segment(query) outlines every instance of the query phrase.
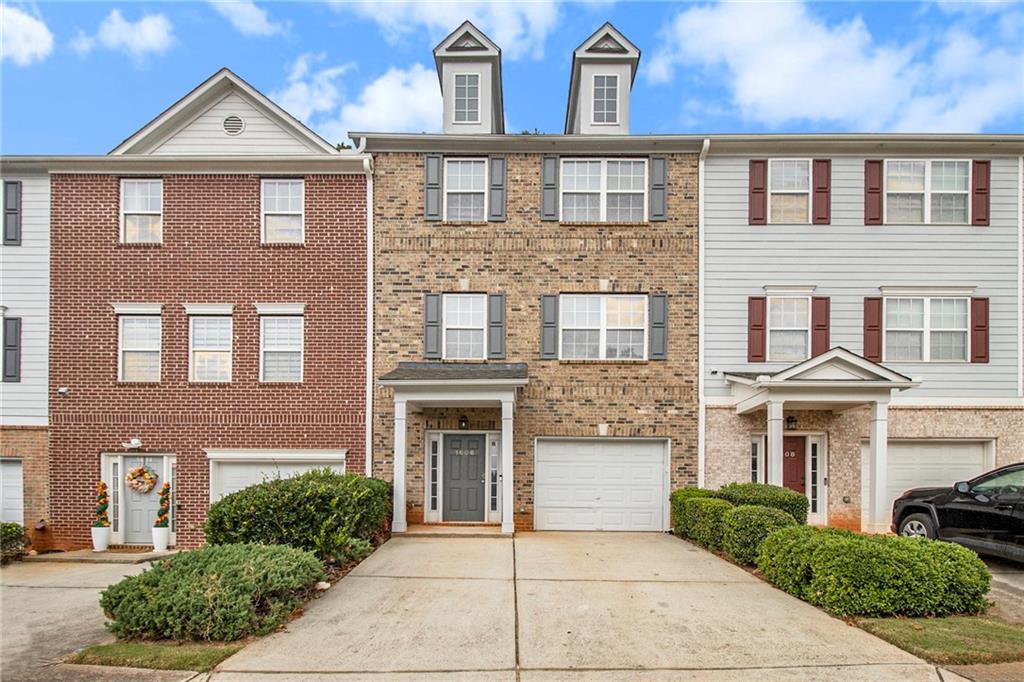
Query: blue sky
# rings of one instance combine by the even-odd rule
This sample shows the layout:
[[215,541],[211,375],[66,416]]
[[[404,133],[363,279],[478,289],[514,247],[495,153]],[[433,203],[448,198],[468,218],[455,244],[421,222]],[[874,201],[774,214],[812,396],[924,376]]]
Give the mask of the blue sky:
[[1024,132],[1024,3],[845,3],[652,3],[597,1],[564,3],[553,0],[514,3],[473,0],[417,3],[413,0],[334,2],[4,2],[0,53],[0,152],[7,154],[102,154],[110,149],[219,68],[226,65],[333,142],[343,140],[347,130],[436,131],[440,124],[440,97],[430,49],[467,17],[502,46],[507,129],[562,132],[571,51],[606,19],[612,21],[643,53],[632,97],[632,133],[859,131],[940,132]]

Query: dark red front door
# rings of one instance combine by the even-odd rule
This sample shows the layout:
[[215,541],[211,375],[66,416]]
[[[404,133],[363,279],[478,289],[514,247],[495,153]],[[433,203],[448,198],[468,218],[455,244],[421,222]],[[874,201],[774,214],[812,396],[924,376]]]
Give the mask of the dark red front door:
[[783,444],[783,487],[805,494],[806,475],[805,462],[805,452],[806,438],[802,436],[785,436]]

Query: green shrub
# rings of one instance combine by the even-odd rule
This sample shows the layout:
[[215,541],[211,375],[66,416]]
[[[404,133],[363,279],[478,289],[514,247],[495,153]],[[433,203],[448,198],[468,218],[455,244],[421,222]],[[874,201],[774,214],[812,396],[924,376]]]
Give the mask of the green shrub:
[[673,533],[678,536],[683,538],[688,537],[686,529],[686,516],[684,510],[684,504],[685,500],[699,497],[704,498],[713,496],[713,491],[706,489],[691,487],[686,487],[674,491],[670,497]]
[[814,552],[824,541],[833,536],[856,536],[847,530],[796,525],[772,532],[761,543],[756,560],[757,568],[768,581],[787,592],[807,601],[813,601],[810,594],[811,574],[811,558]]
[[285,621],[296,607],[301,605],[323,577],[323,565],[313,553],[288,547],[245,544],[205,546],[197,550],[180,553],[157,563],[139,575],[128,577],[101,593],[100,605],[109,619],[108,628],[121,638],[232,641],[250,635],[266,634]]
[[328,469],[308,471],[295,477],[269,480],[224,497],[210,507],[205,526],[206,541],[213,545],[250,542],[265,544],[281,544],[312,551],[328,562],[344,563],[364,557],[373,548],[370,541],[384,530],[391,508],[391,485],[383,481],[351,474],[339,474]]
[[724,527],[724,514],[733,507],[729,502],[712,497],[693,497],[684,501],[685,528],[689,538],[711,550],[721,549],[722,538]]
[[722,544],[724,551],[737,562],[743,564],[751,564],[755,563],[759,546],[769,534],[781,528],[796,525],[796,521],[786,512],[779,509],[755,505],[741,505],[728,510],[723,519],[724,526]]
[[21,559],[26,553],[31,541],[23,526],[17,523],[9,522],[11,523],[0,523],[0,564],[6,564],[12,561]]
[[800,524],[805,524],[807,520],[808,508],[808,498],[803,494],[783,487],[757,483],[731,483],[713,492],[714,496],[728,501],[734,505],[757,505],[779,509],[788,513]]

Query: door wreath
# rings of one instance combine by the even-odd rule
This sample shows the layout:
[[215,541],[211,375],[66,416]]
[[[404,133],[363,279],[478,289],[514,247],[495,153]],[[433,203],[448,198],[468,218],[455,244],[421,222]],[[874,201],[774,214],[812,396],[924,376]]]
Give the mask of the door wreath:
[[134,491],[144,494],[149,492],[155,487],[157,480],[157,476],[152,470],[145,466],[140,466],[132,469],[128,472],[125,478],[126,484]]

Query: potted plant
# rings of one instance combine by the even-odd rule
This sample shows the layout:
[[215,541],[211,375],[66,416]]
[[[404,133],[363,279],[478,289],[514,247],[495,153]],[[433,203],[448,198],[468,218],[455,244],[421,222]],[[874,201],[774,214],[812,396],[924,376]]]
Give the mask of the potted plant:
[[108,489],[104,481],[99,481],[96,487],[96,507],[91,529],[93,548],[93,552],[102,552],[108,550],[110,537],[110,523],[108,515],[109,502]]
[[170,487],[169,483],[164,483],[159,492],[159,507],[156,520],[153,529],[153,543],[155,551],[167,551],[169,544],[169,539],[170,531],[169,524],[170,502]]

